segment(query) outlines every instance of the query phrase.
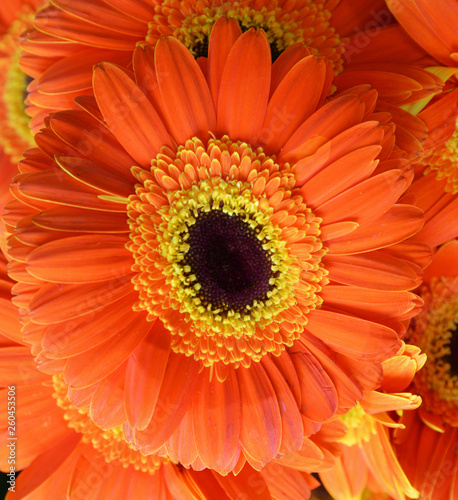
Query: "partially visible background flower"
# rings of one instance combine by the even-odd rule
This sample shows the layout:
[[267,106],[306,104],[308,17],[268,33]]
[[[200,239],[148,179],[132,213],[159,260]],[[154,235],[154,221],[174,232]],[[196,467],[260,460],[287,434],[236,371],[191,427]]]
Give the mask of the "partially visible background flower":
[[400,421],[406,428],[395,429],[394,441],[398,458],[409,479],[425,500],[442,498],[453,499],[457,497],[458,451],[458,341],[457,329],[458,319],[458,241],[454,240],[441,247],[437,252],[431,264],[425,272],[425,279],[420,291],[422,297],[425,302],[425,308],[412,322],[406,337],[408,341],[421,347],[428,358],[424,368],[417,373],[410,389],[422,397],[424,404],[417,410],[404,412]]
[[[297,43],[295,51],[298,59],[308,53],[325,58],[331,64],[336,75],[341,75],[336,82],[341,90],[361,84],[370,84],[380,92],[382,101],[397,105],[430,98],[441,90],[443,83],[438,76],[426,71],[423,62],[425,53],[396,22],[383,0],[363,0],[356,3],[350,0],[258,1],[253,0],[216,2],[208,0],[197,2],[193,0],[144,2],[111,0],[100,2],[90,0],[66,1],[56,0],[36,16],[34,29],[23,44],[22,67],[34,80],[29,87],[28,110],[32,117],[32,127],[37,131],[48,111],[75,108],[74,97],[78,94],[91,94],[92,66],[103,60],[124,66],[128,64],[136,44],[146,42],[154,44],[163,36],[174,36],[184,44],[196,58],[207,55],[210,32],[216,20],[224,16],[237,20],[244,32],[250,27],[261,28],[266,32],[274,61],[285,50]],[[399,126],[403,127],[403,120],[396,120]]]
[[[24,101],[27,93],[28,78],[20,67],[19,62],[21,51],[19,47],[20,36],[23,32],[32,27],[33,17],[41,0],[16,0],[3,4],[0,10],[0,216],[3,215],[3,206],[9,198],[9,185],[12,179],[17,173],[16,162],[22,157],[22,152],[34,144],[32,134],[29,127],[30,118],[25,112],[25,105]],[[3,226],[0,222],[0,231],[3,231]]]
[[420,354],[420,349],[408,344],[399,354],[383,362],[384,379],[379,390],[369,393],[363,401],[339,419],[346,424],[346,434],[340,441],[344,446],[343,454],[337,458],[335,466],[319,475],[321,480],[333,497],[340,500],[357,500],[376,494],[399,500],[407,498],[418,498],[419,494],[410,483],[399,462],[390,439],[392,429],[404,428],[394,413],[418,408],[422,399],[405,391],[410,384],[416,373],[426,362],[426,354]]

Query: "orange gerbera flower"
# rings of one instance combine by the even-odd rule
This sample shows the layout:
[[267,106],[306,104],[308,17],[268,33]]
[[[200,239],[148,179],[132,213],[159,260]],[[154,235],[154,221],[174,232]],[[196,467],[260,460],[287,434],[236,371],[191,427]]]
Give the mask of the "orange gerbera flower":
[[[285,51],[272,67],[268,38],[262,30],[242,33],[236,21],[220,19],[210,37],[209,59],[199,66],[187,49],[174,38],[161,39],[156,46],[138,46],[133,57],[133,75],[110,63],[99,64],[94,71],[94,99],[83,96],[76,100],[84,109],[55,113],[35,139],[40,149],[30,150],[12,189],[17,199],[8,205],[10,213],[4,220],[15,230],[9,241],[17,304],[25,317],[24,337],[42,370],[63,373],[76,406],[86,407],[89,396],[107,390],[126,411],[124,433],[144,453],[153,453],[165,446],[170,456],[188,466],[197,462],[225,473],[247,460],[256,468],[303,445],[303,436],[315,433],[325,421],[349,408],[380,383],[381,362],[400,351],[406,320],[417,313],[418,297],[407,291],[419,285],[421,268],[428,260],[429,247],[407,241],[424,224],[420,209],[398,201],[412,178],[402,151],[397,149],[389,115],[372,113],[377,94],[365,87],[351,90],[321,107],[331,81],[329,65],[313,56],[296,59],[301,46]],[[106,428],[112,423],[104,400],[95,398],[96,423]]]
[[420,354],[420,349],[409,344],[402,353],[382,363],[384,379],[379,391],[370,392],[363,401],[339,419],[346,424],[347,432],[340,442],[344,444],[343,454],[338,458],[334,467],[320,474],[323,483],[333,495],[341,500],[352,500],[364,498],[368,492],[375,493],[397,500],[403,500],[407,497],[418,498],[419,494],[411,485],[400,465],[390,440],[390,429],[405,428],[402,424],[398,423],[390,412],[417,409],[421,402],[421,398],[405,392],[417,372],[426,362],[426,354]]
[[411,389],[421,395],[424,404],[416,411],[404,412],[401,422],[406,428],[396,430],[394,440],[399,460],[411,482],[420,492],[422,499],[455,499],[458,495],[458,483],[456,479],[458,472],[458,384],[456,346],[456,327],[458,320],[458,241],[452,241],[440,248],[425,273],[425,280],[420,290],[425,303],[424,311],[414,319],[408,333],[409,341],[420,346],[428,357],[425,367],[415,376]]
[[32,27],[33,17],[41,0],[14,0],[1,8],[0,14],[0,148],[12,157],[13,162],[20,159],[23,151],[33,145],[33,140],[29,125],[30,118],[26,115],[24,102],[27,84],[27,77],[19,65],[20,52],[19,47],[19,37],[26,30]]
[[446,94],[422,111],[419,115],[427,125],[429,132],[428,138],[425,142],[425,154],[421,161],[413,166],[416,172],[416,179],[411,186],[409,192],[415,202],[425,213],[425,227],[414,237],[418,241],[423,242],[434,247],[458,237],[458,226],[456,222],[458,215],[458,128],[457,124],[458,106],[458,89]]
[[[17,498],[69,500],[122,499],[150,500],[157,499],[202,500],[220,498],[224,500],[232,500],[243,497],[287,500],[310,499],[310,490],[319,484],[312,476],[276,462],[268,465],[262,472],[255,471],[248,465],[242,466],[237,475],[230,474],[224,477],[210,471],[192,471],[173,463],[167,458],[154,455],[143,456],[123,439],[121,427],[103,431],[90,419],[96,407],[83,411],[76,408],[67,397],[67,387],[60,376],[51,377],[38,371],[29,350],[21,341],[19,317],[10,300],[12,283],[6,276],[6,259],[0,254],[0,280],[2,292],[0,296],[0,312],[2,319],[0,362],[2,377],[0,384],[1,416],[0,432],[2,447],[0,454],[0,469],[8,474],[9,499]],[[99,395],[109,406],[111,398],[109,392]],[[115,411],[118,417],[124,411],[118,407]],[[19,478],[14,477],[21,470]]]
[[399,25],[393,24],[394,18],[382,0],[293,0],[256,0],[228,1],[196,0],[141,2],[134,0],[83,0],[65,1],[57,0],[35,17],[35,28],[23,45],[25,52],[22,62],[23,69],[35,79],[29,87],[28,111],[33,117],[32,124],[35,130],[41,127],[43,118],[49,110],[67,109],[75,107],[73,100],[76,94],[92,92],[92,66],[102,60],[121,65],[127,65],[137,43],[147,42],[154,45],[162,36],[174,36],[184,44],[195,57],[207,56],[209,35],[216,20],[225,16],[236,19],[244,31],[251,27],[263,28],[271,46],[273,59],[295,43],[305,44],[298,54],[305,51],[326,58],[333,67],[335,74],[341,73],[344,68],[351,68],[351,73],[341,77],[338,83],[342,89],[369,83],[382,93],[383,100],[395,104],[411,102],[435,95],[443,86],[441,79],[417,64],[425,54],[410,38]]

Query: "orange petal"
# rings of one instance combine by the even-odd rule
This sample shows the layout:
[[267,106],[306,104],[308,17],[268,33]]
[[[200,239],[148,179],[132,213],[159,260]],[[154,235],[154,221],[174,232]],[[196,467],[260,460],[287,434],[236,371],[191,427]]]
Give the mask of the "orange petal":
[[292,350],[290,348],[290,355],[295,367],[300,381],[302,398],[301,410],[301,414],[307,418],[316,422],[322,422],[333,416],[337,408],[338,401],[335,387],[330,378],[310,351],[304,347],[300,341],[296,341]]
[[272,358],[266,356],[260,361],[274,388],[280,408],[282,421],[282,438],[279,453],[282,455],[293,452],[301,447],[304,434],[302,420],[299,408],[286,380],[285,380],[273,361]]
[[172,142],[157,112],[140,89],[135,84],[122,70],[113,65],[107,63],[98,65],[94,72],[93,89],[100,109],[110,129],[127,152],[142,166],[147,167],[163,146],[171,146]]
[[222,75],[229,53],[236,41],[242,34],[239,24],[235,19],[228,19],[225,17],[220,17],[213,26],[209,40],[208,55],[208,64],[207,77],[215,109],[218,107],[218,99]]
[[98,382],[118,368],[132,353],[148,333],[151,328],[151,323],[146,321],[146,313],[135,313],[131,321],[118,334],[107,341],[90,350],[85,351],[83,354],[72,357],[67,361],[64,372],[64,377],[67,384],[77,388],[83,388]]
[[423,212],[414,206],[406,205],[395,205],[377,220],[367,225],[361,226],[347,236],[332,240],[327,243],[330,254],[353,254],[375,250],[389,246],[404,240],[418,232],[423,225]]
[[410,290],[415,288],[421,283],[421,277],[415,267],[393,256],[378,251],[365,254],[351,256],[343,255],[326,257],[326,269],[328,270],[330,279],[339,283],[378,290],[399,291]]
[[167,452],[170,458],[175,461],[180,462],[183,466],[188,467],[197,459],[198,455],[195,438],[194,437],[192,413],[189,410],[185,415],[175,431],[167,442],[166,446]]
[[[383,215],[398,199],[407,186],[407,181],[400,170],[391,170],[370,178],[350,188],[314,209],[314,213],[330,224],[336,222],[340,222],[348,219],[361,225],[370,223]],[[351,238],[355,233],[353,232]]]
[[249,368],[239,367],[236,372],[239,384],[242,411],[240,440],[244,452],[258,462],[264,465],[277,455],[281,444],[281,433],[282,427],[281,416],[276,393],[265,371],[259,363],[252,363]]
[[271,62],[270,51],[267,38],[263,30],[257,31],[250,29],[238,38],[228,56],[221,80],[221,84],[218,101],[217,124],[219,134],[228,134],[232,141],[242,140],[255,145],[264,119],[269,95],[270,83]]
[[377,323],[346,315],[335,312],[323,310],[311,311],[308,316],[307,330],[321,340],[330,346],[336,351],[346,355],[361,359],[373,361],[381,361],[387,358],[398,350],[401,345],[396,333],[391,329]]
[[85,285],[48,284],[41,288],[39,292],[35,294],[29,305],[31,319],[36,323],[41,324],[52,324],[57,323],[81,316],[90,312],[95,311],[135,291],[132,284],[127,278],[124,280],[114,279],[109,282],[93,283]]
[[130,273],[133,263],[132,254],[125,246],[127,240],[124,236],[112,235],[85,235],[56,240],[38,247],[29,255],[27,260],[29,272],[34,276],[49,282],[64,283],[87,283],[110,280],[115,274],[120,277]]
[[337,98],[326,104],[314,113],[309,119],[304,122],[290,138],[287,142],[278,158],[278,161],[295,163],[299,160],[314,153],[327,142],[347,129],[361,122],[364,115],[365,107],[360,98],[353,95],[346,95]]
[[134,443],[139,446],[141,453],[147,453],[154,452],[161,448],[174,432],[191,405],[195,390],[199,368],[199,364],[192,358],[179,354],[172,353],[168,359],[167,367],[154,411],[150,422],[147,428],[143,431],[136,430],[134,434]]
[[216,118],[212,98],[204,76],[188,49],[173,37],[160,39],[156,46],[155,55],[156,73],[164,105],[169,117],[170,131],[178,144],[184,144],[186,140],[196,136],[202,139],[207,139],[210,131],[216,131]]
[[[104,342],[113,336],[119,333],[130,319],[132,315],[132,308],[138,299],[135,293],[128,296],[124,297],[97,310],[88,312],[74,319],[68,324],[63,325],[59,323],[48,325],[42,334],[41,343],[43,347],[43,351],[48,358],[55,359],[62,359],[83,353]],[[101,292],[99,297],[102,297]]]
[[369,320],[376,321],[400,316],[410,311],[416,307],[417,296],[412,293],[363,289],[352,287],[327,285],[320,294],[326,305],[340,310]]
[[210,369],[205,369],[200,373],[192,409],[194,434],[197,448],[200,458],[206,467],[213,469],[221,474],[229,471],[228,467],[236,453],[239,443],[241,420],[240,396],[235,370],[229,370],[228,376],[224,382],[219,382],[214,375],[210,379]]
[[[319,206],[338,195],[347,189],[368,178],[379,162],[375,160],[381,150],[381,146],[373,145],[361,148],[341,157],[334,162],[329,164],[303,185],[301,189],[301,193],[304,197],[305,202],[312,207]],[[298,169],[301,161],[296,166]],[[301,168],[306,168],[304,164]]]
[[49,170],[46,171],[28,174],[23,174],[17,177],[17,186],[19,193],[33,200],[40,200],[49,201],[53,203],[83,208],[91,208],[95,210],[99,210],[117,212],[125,211],[125,205],[104,200],[99,198],[100,191],[96,190],[73,179],[61,170]]
[[296,130],[316,109],[321,97],[323,87],[326,80],[326,74],[329,69],[323,60],[310,56],[299,62],[287,73],[278,86],[268,103],[266,113],[258,141],[265,148],[267,155],[280,151],[286,142]]
[[271,500],[272,498],[268,487],[261,474],[253,470],[249,465],[247,465],[235,476],[232,474],[228,474],[227,476],[223,476],[213,473],[214,476],[226,493],[230,499],[248,498],[255,500]]
[[49,67],[38,79],[38,90],[43,93],[48,94],[73,92],[92,88],[92,69],[94,65],[102,61],[109,61],[117,64],[121,66],[128,66],[131,60],[131,56],[129,52],[118,52],[96,49],[92,47],[89,49],[81,50],[73,54],[70,54]]
[[72,207],[61,207],[54,209],[43,210],[39,215],[34,216],[33,223],[38,226],[47,229],[55,231],[60,231],[93,233],[125,233],[130,232],[126,215],[122,213],[114,213],[88,210]]
[[[148,426],[155,408],[170,354],[171,344],[171,334],[160,321],[156,321],[150,333],[129,358],[126,372],[125,393],[126,410],[130,425],[140,430],[144,430]],[[154,358],[154,364],[150,363]]]
[[122,50],[133,50],[139,37],[125,34],[120,37],[118,31],[99,26],[93,23],[83,22],[76,17],[63,11],[57,10],[51,6],[40,10],[37,14],[35,20],[35,26],[39,31],[53,35],[57,37],[82,43],[89,46],[107,49]]
[[123,398],[124,392],[124,378],[126,370],[126,362],[107,377],[97,384],[97,387],[93,395],[89,414],[91,419],[102,429],[112,429],[120,426],[126,421],[126,415]]

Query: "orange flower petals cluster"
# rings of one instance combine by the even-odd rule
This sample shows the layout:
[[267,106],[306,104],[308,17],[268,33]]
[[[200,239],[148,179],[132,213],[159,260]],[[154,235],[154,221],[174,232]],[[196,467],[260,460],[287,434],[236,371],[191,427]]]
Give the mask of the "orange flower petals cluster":
[[[426,70],[425,53],[396,22],[383,0],[374,2],[362,1],[356,7],[351,0],[330,1],[318,0],[276,0],[262,1],[256,0],[215,2],[190,0],[141,3],[135,0],[122,1],[114,0],[105,1],[79,0],[70,2],[58,0],[39,12],[35,19],[35,29],[30,32],[22,44],[24,52],[20,62],[24,71],[35,79],[28,88],[27,111],[32,117],[31,126],[36,133],[49,112],[75,108],[74,97],[92,94],[92,66],[104,60],[125,67],[129,65],[135,46],[146,41],[154,45],[163,36],[175,36],[197,57],[207,55],[209,36],[215,21],[224,16],[237,20],[244,32],[251,27],[264,29],[272,49],[273,60],[293,44],[300,44],[308,53],[325,58],[333,67],[334,73],[341,75],[335,82],[341,91],[362,84],[370,84],[381,93],[381,102],[391,105],[414,105],[437,94],[443,87],[442,79]],[[417,123],[403,134],[404,140],[416,141],[412,151],[419,151],[422,134]],[[395,112],[393,118],[399,128],[405,128],[406,114],[399,118]],[[336,90],[334,84],[328,92]]]
[[[29,350],[21,341],[19,316],[11,302],[11,289],[13,282],[7,277],[6,258],[0,254],[0,282],[2,289],[0,300],[0,312],[3,317],[0,356],[3,368],[14,359],[14,370],[9,373],[7,385],[15,385],[16,418],[23,442],[19,453],[15,455],[15,465],[18,470],[25,469],[16,480],[14,492],[7,499],[18,495],[30,498],[83,498],[87,499],[114,498],[162,499],[183,498],[194,500],[217,497],[226,500],[242,494],[266,496],[275,500],[288,500],[292,498],[310,498],[310,491],[319,484],[311,475],[281,463],[270,464],[260,473],[247,466],[242,467],[238,475],[221,476],[213,472],[188,470],[156,455],[143,456],[124,440],[121,429],[101,430],[91,418],[95,409],[80,411],[68,400],[67,387],[60,376],[51,377],[38,371]],[[5,438],[8,432],[7,405],[9,390],[2,379],[0,393],[2,423],[0,433]],[[10,472],[9,449],[0,454],[0,470]],[[330,428],[321,438],[326,446],[326,440],[333,438],[336,431]],[[108,393],[99,396],[106,400]]]
[[417,410],[404,412],[400,421],[403,427],[396,429],[393,440],[400,463],[409,479],[424,499],[451,498],[456,497],[456,471],[458,466],[457,455],[458,444],[457,433],[457,415],[458,403],[456,386],[457,382],[456,367],[456,338],[457,308],[456,304],[458,275],[458,242],[454,240],[441,247],[437,252],[430,266],[426,269],[424,283],[421,289],[421,294],[425,301],[425,309],[413,321],[407,335],[410,341],[420,346],[428,357],[425,367],[415,376],[411,389],[419,394],[425,403]]
[[[314,435],[324,422],[348,410],[382,382],[382,362],[399,352],[408,319],[418,311],[419,299],[410,291],[420,284],[421,270],[428,262],[428,248],[409,239],[423,226],[423,213],[402,198],[413,177],[404,154],[398,147],[389,113],[375,113],[376,93],[363,86],[351,89],[324,104],[331,82],[332,68],[299,45],[285,50],[272,66],[269,42],[263,30],[242,32],[235,20],[218,19],[209,40],[209,59],[197,63],[187,49],[172,37],[135,49],[132,73],[108,62],[95,67],[93,93],[75,98],[81,109],[54,113],[36,136],[38,148],[27,152],[11,190],[16,198],[8,204],[10,274],[17,282],[14,301],[24,316],[23,334],[41,370],[64,375],[72,403],[83,409],[90,407],[95,423],[106,430],[123,426],[124,437],[146,455],[165,449],[172,459],[197,469],[205,466],[225,474],[243,469],[246,460],[256,469],[301,447],[310,460],[325,456],[323,445],[302,437]],[[214,266],[206,234],[217,228],[226,257],[224,266]],[[260,285],[250,286],[250,273],[263,268]],[[243,281],[244,298],[232,292],[234,278]]]

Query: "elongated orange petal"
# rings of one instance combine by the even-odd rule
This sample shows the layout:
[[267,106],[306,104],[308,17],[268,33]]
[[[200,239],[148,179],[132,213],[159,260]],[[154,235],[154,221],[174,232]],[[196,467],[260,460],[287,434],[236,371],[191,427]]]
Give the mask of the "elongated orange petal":
[[[64,374],[67,384],[78,388],[83,388],[98,382],[118,368],[131,354],[141,342],[148,333],[151,328],[151,324],[146,321],[146,313],[141,312],[136,314],[118,334],[98,346],[79,355],[73,357],[68,360],[65,367]],[[91,366],[91,370],[86,369],[87,365]]]
[[332,163],[318,173],[302,186],[301,192],[304,197],[305,202],[312,207],[319,206],[342,192],[367,178],[373,171],[378,163],[375,159],[381,150],[381,146],[375,145],[373,146],[367,146],[342,156],[336,161]]
[[119,213],[113,213],[81,209],[73,207],[60,207],[56,209],[50,209],[42,211],[39,215],[34,216],[33,223],[40,227],[56,231],[81,232],[92,233],[90,232],[101,233],[126,233],[130,231],[125,214]]
[[210,369],[205,369],[200,374],[192,409],[194,434],[200,459],[208,467],[220,473],[227,472],[239,445],[241,421],[241,410],[239,389],[236,375],[234,370],[229,370],[227,379],[223,382],[219,382],[214,375],[210,381]]
[[322,422],[333,416],[337,408],[338,402],[336,389],[330,378],[316,359],[298,340],[295,344],[294,352],[290,352],[290,357],[293,362],[299,377],[301,388],[301,414],[310,419],[316,422]]
[[401,344],[395,332],[385,326],[358,318],[330,311],[320,310],[318,311],[311,311],[308,316],[307,330],[337,351],[348,356],[352,356],[358,359],[364,359],[374,361],[381,361],[398,350]]
[[[48,284],[41,288],[39,292],[35,294],[29,305],[30,315],[34,322],[40,324],[52,324],[81,316],[90,312],[95,311],[129,294],[134,292],[134,288],[127,276],[124,280],[114,279],[109,282],[94,283],[83,285],[56,284],[52,283]],[[104,297],[100,300],[100,295]],[[109,293],[105,292],[109,289]]]
[[364,105],[359,98],[353,95],[347,95],[335,99],[328,103],[318,110],[307,120],[300,126],[287,142],[278,158],[279,161],[294,162],[294,163],[302,158],[314,153],[322,146],[331,139],[349,128],[361,122],[364,115]]
[[271,64],[270,51],[267,38],[264,32],[251,29],[238,38],[229,54],[223,73],[218,101],[217,120],[217,127],[220,134],[228,134],[231,140],[243,140],[255,145],[265,116],[270,87],[270,78]]
[[88,235],[61,239],[42,245],[29,255],[28,260],[29,272],[36,277],[50,282],[71,283],[86,283],[109,280],[113,277],[115,268],[116,275],[120,276],[130,273],[133,263],[132,255],[125,247],[126,240],[125,236],[111,235]]
[[271,495],[269,489],[262,476],[247,465],[240,472],[237,476],[230,474],[226,476],[221,476],[214,473],[214,476],[227,494],[229,498],[243,498],[246,494],[248,498],[255,500],[271,500]]
[[204,140],[209,137],[209,131],[216,130],[216,118],[212,98],[204,76],[191,54],[179,41],[171,37],[159,40],[156,46],[155,55],[156,73],[160,90],[171,128],[170,132],[178,144],[184,144],[186,140],[196,136]]
[[122,70],[111,64],[100,64],[94,71],[93,87],[96,99],[102,113],[110,129],[127,152],[142,166],[147,167],[163,146],[171,146],[172,142],[157,112],[140,89],[135,84]]
[[381,217],[375,221],[367,225],[360,227],[348,235],[328,242],[328,246],[330,253],[343,255],[348,254],[354,254],[382,248],[403,241],[418,232],[424,224],[423,215],[422,211],[413,206],[405,205],[395,205]]
[[126,371],[126,362],[107,377],[98,383],[92,398],[89,415],[96,424],[103,429],[112,429],[121,426],[126,419],[126,413],[123,400],[124,386],[124,375]]
[[340,222],[348,219],[361,225],[370,223],[378,218],[391,208],[405,189],[408,183],[400,170],[391,170],[365,180],[333,198],[316,208],[314,212],[328,223]]
[[326,77],[326,73],[329,69],[323,60],[310,56],[299,62],[291,69],[280,83],[269,101],[261,131],[258,140],[269,154],[279,151],[299,126],[315,111],[321,97],[322,90]]
[[181,421],[184,415],[189,409],[191,403],[194,396],[199,367],[193,358],[182,356],[184,355],[172,353],[169,358],[161,387],[151,420],[147,428],[143,431],[136,430],[134,434],[134,440],[142,452],[148,453],[156,451],[161,448],[174,432]]
[[[126,372],[125,391],[125,401],[127,414],[130,425],[140,430],[144,430],[149,424],[155,407],[166,369],[171,349],[171,335],[160,321],[156,321],[150,333],[129,358]],[[154,360],[153,365],[150,360]]]
[[35,20],[35,25],[38,30],[65,39],[83,43],[93,47],[118,50],[133,50],[138,39],[138,36],[130,35],[119,36],[119,32],[90,23],[85,23],[73,15],[57,10],[58,16],[54,7],[46,7],[37,14]]
[[328,270],[330,279],[339,283],[380,290],[397,291],[410,290],[415,288],[421,283],[421,277],[412,265],[397,258],[381,252],[370,252],[372,253],[350,256],[341,255],[326,258],[326,269]]
[[134,293],[129,296],[120,298],[113,303],[109,302],[101,308],[94,311],[90,311],[72,320],[70,324],[66,327],[59,323],[48,325],[42,334],[41,343],[44,353],[48,358],[55,359],[62,359],[83,353],[87,350],[91,349],[107,340],[114,335],[119,333],[129,320],[132,314],[132,307],[138,299]]
[[330,306],[349,313],[375,321],[386,319],[393,317],[400,316],[413,309],[416,305],[417,296],[411,293],[363,289],[352,287],[346,287],[327,285],[322,291],[321,296],[326,303]]
[[283,410],[281,414],[282,422],[282,438],[279,452],[281,455],[293,452],[301,447],[304,432],[302,420],[297,403],[287,383],[271,358],[266,356],[262,359],[261,363],[274,388],[280,408]]
[[220,17],[213,26],[209,41],[208,54],[208,63],[207,76],[212,97],[215,109],[218,109],[218,99],[222,75],[229,54],[232,47],[237,39],[242,33],[239,25],[235,19],[228,19],[225,17]]
[[281,444],[281,416],[276,393],[265,371],[259,363],[252,363],[249,369],[241,367],[236,370],[239,385],[242,411],[241,416],[242,417],[240,439],[244,452],[261,464],[265,464],[277,455]]

